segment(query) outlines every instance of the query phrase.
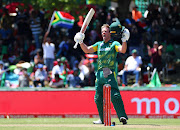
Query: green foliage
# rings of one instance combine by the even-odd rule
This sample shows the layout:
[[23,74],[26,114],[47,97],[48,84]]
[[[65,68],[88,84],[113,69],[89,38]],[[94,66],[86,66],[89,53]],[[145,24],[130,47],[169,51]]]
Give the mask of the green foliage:
[[44,9],[49,12],[45,14],[45,17],[48,18],[52,16],[52,14],[54,11],[55,10],[67,12],[74,16],[77,21],[79,15],[84,15],[85,12],[86,14],[88,10],[87,9],[85,5],[85,1],[79,0],[32,0],[28,1],[26,0],[22,0],[23,3],[25,3],[25,5],[31,4],[32,5],[34,9]]
[[87,0],[87,4],[91,4],[103,6],[108,4],[109,1],[107,0]]

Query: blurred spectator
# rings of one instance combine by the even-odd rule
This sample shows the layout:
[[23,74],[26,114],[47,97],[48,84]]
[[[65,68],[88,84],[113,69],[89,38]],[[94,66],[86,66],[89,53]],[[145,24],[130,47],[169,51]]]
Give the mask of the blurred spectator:
[[38,68],[35,73],[35,78],[33,82],[35,87],[37,87],[39,83],[40,83],[42,87],[44,87],[44,83],[47,78],[47,74],[46,70],[43,69],[43,64],[38,64]]
[[135,5],[135,1],[133,0],[131,0],[129,6],[129,12],[132,12],[133,8],[137,5]]
[[63,56],[65,56],[67,59],[68,55],[69,47],[68,42],[68,38],[65,36],[64,36],[62,41],[61,42],[58,47],[59,47],[59,49],[56,55],[56,57]]
[[71,73],[72,73],[72,69],[71,71],[68,63],[68,62],[65,57],[61,57],[62,66],[61,64],[62,67],[63,65],[62,75],[61,73],[60,78],[62,78],[64,82],[64,84],[65,86],[67,82],[66,81],[67,75]]
[[14,51],[10,51],[8,55],[8,62],[12,65],[17,63],[16,57],[17,58]]
[[39,49],[36,50],[36,55],[34,57],[34,63],[35,65],[39,64],[43,64],[43,58],[41,54],[41,50]]
[[81,88],[81,80],[79,76],[78,75],[78,69],[74,69],[73,72],[74,70],[73,74],[69,74],[67,77],[67,83],[65,87],[68,88],[68,87]]
[[142,18],[142,13],[141,12],[137,10],[138,6],[135,6],[132,11],[132,17],[136,22]]
[[141,65],[142,65],[142,61],[140,56],[137,56],[137,50],[135,49],[133,50],[132,51],[132,56],[130,56],[126,59],[124,69],[123,76],[122,74],[123,85],[121,86],[127,86],[127,75],[136,75],[135,79],[135,81],[136,79],[135,84],[138,84],[139,79],[140,75]]
[[33,71],[35,72],[38,68],[38,64],[44,64],[43,58],[42,55],[41,49],[36,49],[35,53],[36,51],[36,55],[34,57],[34,67]]
[[161,15],[163,19],[163,21],[167,21],[166,20],[168,17],[169,12],[170,8],[169,10],[170,4],[167,0],[161,8]]
[[31,13],[30,24],[31,29],[33,36],[33,37],[35,41],[36,49],[40,49],[41,47],[40,39],[41,31],[41,20],[36,11],[34,9]]
[[50,81],[49,86],[52,88],[60,88],[64,87],[64,82],[63,81],[59,76],[59,74],[55,74],[54,78]]
[[163,65],[162,64],[162,60],[161,56],[162,54],[162,50],[163,46],[158,44],[158,42],[156,41],[154,41],[153,48],[152,48],[148,45],[147,44],[148,54],[151,58],[151,61],[150,61],[153,67],[154,68],[152,69],[157,68],[157,70],[159,73],[162,69]]
[[98,17],[99,15],[99,19],[101,24],[102,25],[106,23],[108,13],[107,12],[107,7],[105,6],[104,5],[100,11]]
[[132,14],[133,13],[129,12],[126,19],[125,20],[124,24],[130,31],[132,27],[134,24],[135,26],[136,21],[132,18]]
[[5,25],[1,28],[0,29],[0,39],[2,39],[4,44],[8,45],[10,41],[11,36],[13,32],[11,28],[7,28],[9,27],[6,25]]
[[49,37],[47,37],[49,33],[50,32],[46,32],[44,38],[42,48],[43,46],[43,54],[44,62],[47,67],[47,71],[52,71],[54,59],[55,59],[55,53],[54,55],[55,51],[55,46],[52,42],[51,44],[51,38]]
[[38,50],[36,50],[34,42],[31,42],[29,46],[27,51],[29,55],[31,61],[34,61],[34,56],[36,55],[36,51]]
[[27,73],[27,69],[26,68],[22,68],[22,72],[21,70],[19,78],[18,80],[19,82],[19,87],[29,87],[29,83],[30,79],[28,74]]
[[113,20],[115,17],[114,9],[110,9],[107,15],[107,24],[111,25],[110,24],[114,21]]
[[79,69],[79,66],[78,68],[79,64],[78,60],[75,60],[73,66],[73,71],[75,69]]
[[28,62],[30,61],[30,57],[26,50],[24,48],[20,48],[19,51],[19,55],[16,55],[17,58],[16,59],[17,63],[20,59],[21,60]]
[[16,17],[17,33],[17,38],[20,44],[20,47],[24,48],[25,45],[25,41],[28,39],[30,39],[30,34],[28,33],[31,33],[30,30],[29,20],[27,15],[25,14],[24,9],[21,8],[20,7]]
[[63,63],[62,65],[61,59],[57,59],[58,64],[53,67],[52,72],[52,78],[55,78],[54,76],[56,75],[54,74],[59,74],[59,76],[62,75],[64,68]]
[[80,73],[79,76],[82,81],[86,80],[88,77],[90,73],[90,71],[88,67],[89,63],[89,60],[87,59],[82,58],[81,62],[79,64]]
[[89,63],[88,66],[89,72],[89,76],[87,77],[87,81],[84,82],[87,83],[83,85],[87,86],[95,86],[95,79],[96,81],[95,72],[96,72],[94,67],[92,63]]
[[141,32],[140,34],[137,28],[137,26],[133,25],[132,26],[132,27],[130,31],[130,35],[131,35],[128,42],[129,48],[129,53],[132,52],[133,49],[136,49],[139,54],[141,47],[140,49],[141,45],[140,47],[141,41]]
[[11,16],[10,17],[8,9],[4,8],[3,7],[3,12],[0,22],[0,28],[4,28],[6,26],[8,28],[12,28],[12,24],[13,22]]
[[62,63],[62,65],[66,65],[66,68],[70,69],[70,66],[67,59],[65,58],[67,57],[62,56],[64,57],[60,57],[62,58],[60,59]]

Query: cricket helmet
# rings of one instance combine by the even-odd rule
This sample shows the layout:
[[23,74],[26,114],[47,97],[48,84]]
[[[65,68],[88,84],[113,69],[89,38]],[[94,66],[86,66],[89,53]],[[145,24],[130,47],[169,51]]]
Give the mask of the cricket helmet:
[[121,25],[119,21],[115,21],[117,22],[113,22],[110,26],[110,30],[111,36],[116,37],[121,37],[121,34],[124,29],[124,26]]

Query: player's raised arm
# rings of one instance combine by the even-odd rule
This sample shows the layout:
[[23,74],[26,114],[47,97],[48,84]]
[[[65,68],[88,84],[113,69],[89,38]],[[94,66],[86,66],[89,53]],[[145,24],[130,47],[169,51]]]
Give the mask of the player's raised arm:
[[118,48],[118,51],[122,53],[125,53],[127,49],[127,42],[130,36],[129,30],[125,28],[122,33],[122,39],[121,37],[122,45],[122,46]]
[[85,34],[80,32],[76,33],[76,35],[74,36],[74,40],[77,44],[77,41],[79,43],[82,50],[86,53],[93,53],[94,51],[93,47],[91,46],[87,46],[87,45],[83,43],[84,37],[85,39]]

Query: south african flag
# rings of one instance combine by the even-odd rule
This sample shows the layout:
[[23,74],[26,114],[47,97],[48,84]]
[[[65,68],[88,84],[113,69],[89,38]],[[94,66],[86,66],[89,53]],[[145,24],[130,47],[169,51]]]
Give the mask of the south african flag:
[[72,28],[75,20],[73,16],[68,13],[60,11],[55,11],[54,15],[54,19],[51,24],[53,27],[60,26],[61,27],[68,28],[68,29]]

